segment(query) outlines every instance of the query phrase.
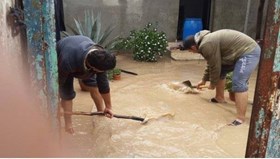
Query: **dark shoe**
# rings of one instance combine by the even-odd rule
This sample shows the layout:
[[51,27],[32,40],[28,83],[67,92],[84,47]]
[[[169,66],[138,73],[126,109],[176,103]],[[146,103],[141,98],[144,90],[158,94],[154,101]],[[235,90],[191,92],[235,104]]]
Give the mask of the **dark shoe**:
[[228,103],[226,101],[220,102],[215,98],[211,98],[210,101],[210,102],[215,103]]
[[211,102],[216,103],[220,103],[214,98],[210,99]]
[[244,122],[238,119],[236,119],[231,123],[227,125],[230,126],[237,126],[242,124]]

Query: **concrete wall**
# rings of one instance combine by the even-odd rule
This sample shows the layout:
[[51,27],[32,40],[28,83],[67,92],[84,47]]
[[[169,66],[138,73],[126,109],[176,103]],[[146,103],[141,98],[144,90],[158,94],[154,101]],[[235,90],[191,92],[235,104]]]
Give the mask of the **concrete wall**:
[[[83,18],[83,11],[87,9],[92,10],[97,13],[99,11],[102,15],[103,22],[105,27],[111,24],[118,25],[113,35],[128,35],[129,31],[141,28],[149,22],[158,22],[161,30],[166,32],[169,41],[173,41],[176,39],[179,10],[179,0],[78,0],[64,0],[65,21],[66,25],[74,26],[73,18],[78,17]],[[225,28],[238,30],[244,32],[255,39],[258,7],[259,5],[259,0],[212,0],[211,16],[210,25],[210,30],[214,31],[216,30]],[[197,8],[193,8],[195,12]]]
[[128,35],[130,30],[143,28],[147,23],[152,22],[158,22],[159,30],[164,31],[167,35],[168,40],[176,40],[177,27],[179,10],[179,0],[78,0],[64,0],[64,10],[66,27],[68,25],[73,26],[74,24],[73,18],[78,17],[83,18],[84,10],[92,10],[96,13],[101,12],[101,18],[105,27],[109,25],[117,25],[117,27],[112,35],[113,38],[116,35],[121,35],[125,36]]
[[[259,0],[212,0],[212,8],[211,23],[211,30],[213,31],[221,29],[233,29],[241,31],[245,33],[253,38],[255,38],[256,32],[257,16],[258,12]],[[264,24],[264,20],[263,18],[263,22]],[[248,4],[249,1],[249,6]],[[265,11],[264,14],[266,13]]]
[[[13,17],[9,16],[10,8],[14,6],[14,0],[1,0],[0,3],[0,55],[0,60],[4,60],[4,57],[9,59],[10,61],[6,64],[14,65],[18,67],[20,70],[26,63],[26,50],[24,38],[21,33],[22,33],[21,29],[15,26],[13,22],[14,21]],[[3,62],[5,61],[0,61]]]

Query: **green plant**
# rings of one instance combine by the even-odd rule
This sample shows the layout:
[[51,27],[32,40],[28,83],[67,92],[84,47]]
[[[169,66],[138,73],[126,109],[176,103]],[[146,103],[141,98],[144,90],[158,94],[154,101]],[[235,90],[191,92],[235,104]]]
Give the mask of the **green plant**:
[[232,80],[233,72],[229,72],[231,73],[227,73],[226,77],[225,90],[229,90],[227,91],[231,92],[232,86]]
[[131,31],[129,36],[126,38],[120,39],[119,43],[116,45],[132,51],[134,60],[140,61],[155,62],[157,61],[158,57],[164,55],[162,54],[166,52],[167,42],[166,35],[163,31],[159,32],[156,25],[149,23],[143,29],[139,30],[135,30]]
[[113,46],[115,47],[111,48],[117,52],[127,52],[128,50],[126,42],[126,39],[124,38],[119,38],[121,37],[117,38],[113,43],[115,44]]
[[[84,19],[83,23],[79,18],[74,18],[75,26],[77,28],[70,27],[72,26],[67,26],[71,31],[75,35],[83,35],[88,37],[94,41],[96,43],[102,46],[107,49],[111,50],[114,46],[116,41],[119,37],[117,36],[112,39],[114,40],[109,41],[108,38],[109,36],[113,31],[115,27],[114,25],[110,25],[110,26],[104,29],[104,31],[102,31],[101,15],[99,12],[96,17],[93,12],[92,10],[91,12],[87,10],[84,13]],[[65,31],[62,31],[63,35],[67,36],[71,35],[71,34]]]
[[108,80],[112,80],[113,78],[113,69],[111,70],[109,70],[105,73],[107,73],[107,78]]

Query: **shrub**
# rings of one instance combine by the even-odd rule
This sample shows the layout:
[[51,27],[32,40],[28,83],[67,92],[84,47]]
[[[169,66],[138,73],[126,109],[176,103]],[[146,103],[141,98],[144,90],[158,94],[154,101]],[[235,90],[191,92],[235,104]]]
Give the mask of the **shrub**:
[[114,79],[113,78],[113,69],[111,70],[106,71],[107,75],[107,79],[110,80]]
[[133,54],[133,59],[139,61],[156,62],[159,56],[163,56],[164,55],[162,54],[166,52],[167,42],[166,35],[163,31],[159,32],[156,26],[151,23],[149,23],[143,29],[139,30],[135,30],[131,31],[129,37],[120,40],[120,42],[116,46],[120,47],[119,48],[123,47],[128,50],[131,50]]
[[227,91],[231,92],[232,86],[232,80],[233,72],[229,72],[231,73],[227,73],[226,78],[225,90],[229,90]]

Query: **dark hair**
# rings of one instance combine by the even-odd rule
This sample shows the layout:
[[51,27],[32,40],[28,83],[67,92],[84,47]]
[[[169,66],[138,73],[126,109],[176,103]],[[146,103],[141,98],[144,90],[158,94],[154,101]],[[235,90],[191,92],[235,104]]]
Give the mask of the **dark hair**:
[[94,51],[89,53],[87,57],[87,60],[90,65],[100,70],[104,71],[112,69],[116,66],[116,58],[114,54],[106,51],[104,50],[96,50]]
[[195,36],[191,35],[189,36],[183,40],[183,49],[186,50],[190,49],[192,47],[190,46],[196,45],[194,38],[194,37]]

